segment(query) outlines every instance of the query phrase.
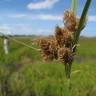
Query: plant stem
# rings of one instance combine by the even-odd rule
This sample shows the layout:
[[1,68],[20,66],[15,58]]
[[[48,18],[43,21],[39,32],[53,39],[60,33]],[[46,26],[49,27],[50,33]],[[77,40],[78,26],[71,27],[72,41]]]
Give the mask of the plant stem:
[[75,42],[77,45],[79,38],[80,34],[82,30],[85,26],[86,16],[90,5],[92,0],[87,0],[84,8],[81,16],[80,21],[76,34],[75,38]]
[[65,64],[65,73],[67,78],[70,79],[71,69],[71,65],[73,64]]
[[79,0],[72,0],[71,6],[71,10],[76,14],[77,8],[77,1]]

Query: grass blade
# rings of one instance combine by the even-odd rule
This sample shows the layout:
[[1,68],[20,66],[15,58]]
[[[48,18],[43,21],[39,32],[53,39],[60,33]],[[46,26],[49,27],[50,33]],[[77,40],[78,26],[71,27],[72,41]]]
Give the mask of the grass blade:
[[80,21],[77,32],[76,33],[75,42],[77,43],[79,39],[80,34],[85,25],[86,17],[88,10],[90,6],[92,0],[87,0],[84,8],[81,16]]

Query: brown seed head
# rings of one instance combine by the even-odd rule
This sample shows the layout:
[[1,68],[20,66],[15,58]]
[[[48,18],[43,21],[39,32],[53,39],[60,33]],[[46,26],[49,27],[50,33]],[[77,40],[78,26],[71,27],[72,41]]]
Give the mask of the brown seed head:
[[59,46],[64,46],[64,42],[63,31],[60,27],[57,26],[55,32],[55,37],[57,42]]
[[73,45],[74,38],[73,37],[73,33],[67,30],[66,29],[66,28],[63,29],[67,31],[63,33],[64,43],[65,47],[71,48]]
[[51,40],[50,43],[49,49],[53,55],[54,59],[57,59],[58,57],[57,53],[58,49],[58,45],[56,41],[54,40],[55,41]]
[[70,30],[72,32],[76,31],[75,30],[76,22],[76,18],[73,12],[69,11],[65,11],[64,16],[64,20],[65,24],[64,24],[66,28]]
[[57,59],[57,51],[58,49],[56,41],[52,40],[44,40],[46,39],[40,41],[41,51],[42,56],[44,59],[45,60],[50,60]]
[[73,56],[74,50],[73,52],[74,40],[74,31],[75,33],[77,29],[79,24],[79,19],[77,19],[73,12],[69,11],[65,11],[64,16],[64,20],[65,24],[64,28],[60,28],[59,26],[56,27],[55,32],[55,36],[48,39],[41,39],[39,43],[41,50],[42,55],[44,59],[44,60],[48,60],[59,59],[65,64],[71,64],[73,60]]
[[65,64],[71,64],[73,60],[73,58],[71,50],[68,48],[60,48],[58,51],[58,56],[59,60]]

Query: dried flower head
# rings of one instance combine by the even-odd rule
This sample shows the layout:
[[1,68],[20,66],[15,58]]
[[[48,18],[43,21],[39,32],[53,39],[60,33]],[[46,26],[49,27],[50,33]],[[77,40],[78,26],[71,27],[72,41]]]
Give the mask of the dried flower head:
[[74,55],[73,57],[74,51],[73,53],[74,39],[74,33],[76,30],[77,27],[78,29],[79,19],[77,19],[73,12],[69,11],[65,11],[64,16],[65,26],[64,28],[60,28],[59,26],[56,27],[55,32],[55,38],[51,37],[53,38],[47,39],[41,39],[39,43],[39,44],[41,48],[41,52],[44,59],[47,60],[59,59],[65,64],[71,64],[73,60]]
[[76,23],[76,15],[75,17],[74,12],[70,11],[65,11],[64,14],[64,23],[65,27],[71,31],[72,32],[73,32],[77,29],[75,29]]
[[64,28],[60,28],[59,26],[56,27],[55,32],[55,40],[53,37],[49,39],[41,39],[39,43],[39,44],[41,48],[41,52],[44,59],[47,60],[60,59],[63,63],[68,64],[66,63],[71,64],[73,60],[73,55],[72,55],[74,43],[74,33],[76,30],[77,27],[78,29],[79,19],[77,19],[73,12],[69,11],[65,11],[64,16],[65,26]]
[[44,39],[40,40],[40,43],[39,44],[41,48],[42,58],[43,56],[44,60],[51,60],[59,58],[57,56],[58,47],[57,46],[57,42],[54,40],[49,40]]
[[51,53],[50,54],[49,45],[50,45],[49,41],[45,39],[41,39],[39,43],[40,48],[41,46],[41,50],[42,56],[44,57],[45,61]]
[[72,48],[74,40],[73,32],[70,32],[68,29],[64,28],[63,31],[63,37],[64,41],[63,39],[64,45],[66,47]]
[[65,64],[71,64],[73,60],[72,51],[68,48],[61,48],[58,50],[58,54],[59,60]]
[[57,50],[58,52],[58,46],[57,41],[53,39],[54,40],[50,40],[50,44],[49,49],[51,52],[54,58],[54,59],[58,59]]
[[63,31],[58,25],[55,30],[55,37],[58,45],[60,46],[64,46],[64,40]]

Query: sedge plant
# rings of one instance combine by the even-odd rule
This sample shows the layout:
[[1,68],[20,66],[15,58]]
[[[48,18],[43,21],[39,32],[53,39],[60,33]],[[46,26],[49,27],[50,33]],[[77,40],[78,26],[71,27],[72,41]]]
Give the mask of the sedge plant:
[[42,56],[43,56],[45,61],[48,60],[53,60],[55,59],[60,61],[64,64],[65,68],[66,78],[70,79],[71,69],[72,64],[74,59],[74,57],[76,54],[77,45],[78,43],[81,31],[83,30],[86,24],[86,18],[88,10],[92,0],[86,0],[86,4],[85,5],[82,13],[80,17],[81,18],[77,18],[76,16],[77,6],[77,0],[72,0],[72,3],[71,10],[66,10],[64,13],[63,19],[64,23],[64,27],[62,28],[58,26],[56,26],[55,33],[55,34],[52,38],[48,39],[41,39],[39,42],[39,43],[41,50]]

